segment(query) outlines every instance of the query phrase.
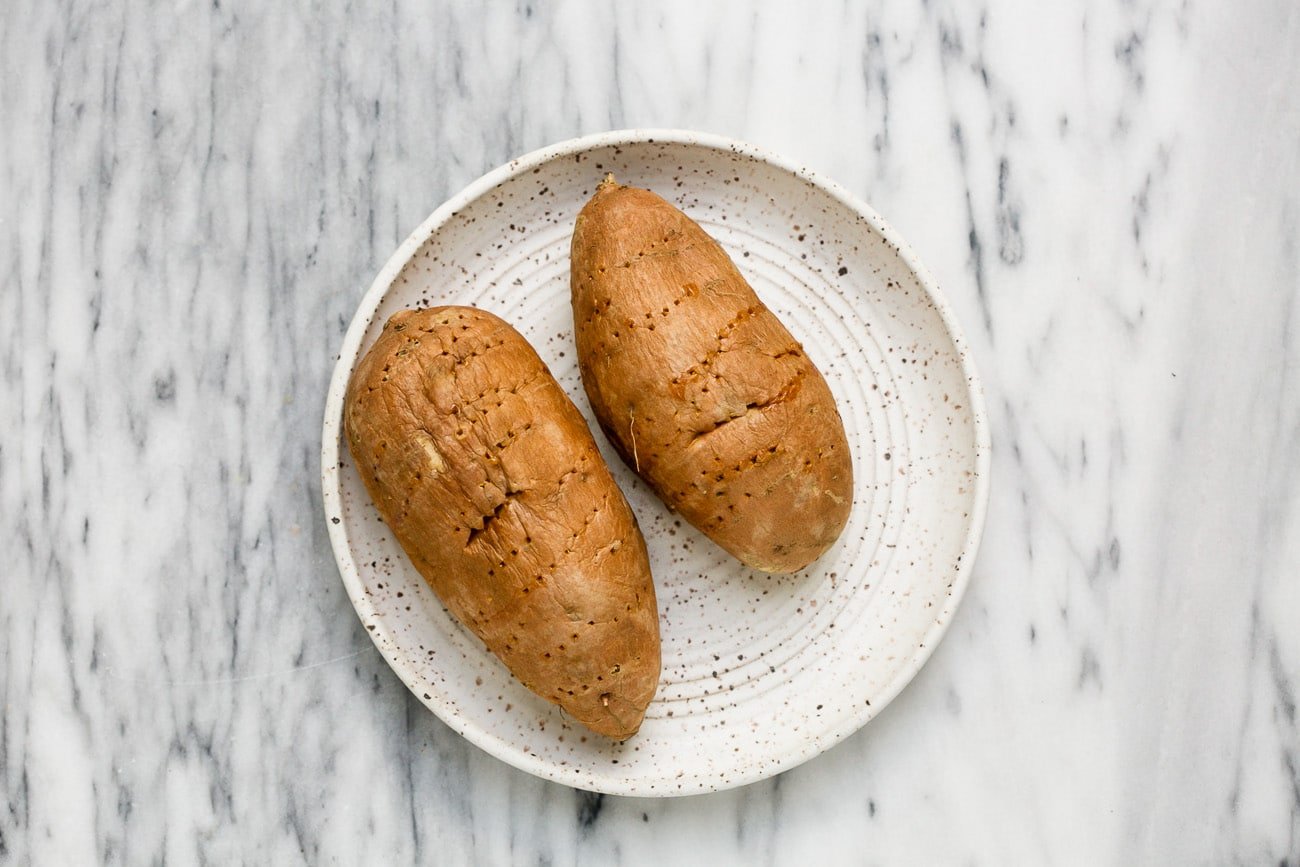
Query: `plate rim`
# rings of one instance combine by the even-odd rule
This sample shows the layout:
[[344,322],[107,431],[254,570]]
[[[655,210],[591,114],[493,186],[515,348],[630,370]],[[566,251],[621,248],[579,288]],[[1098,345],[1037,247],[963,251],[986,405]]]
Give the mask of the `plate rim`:
[[[948,630],[969,585],[984,529],[989,496],[992,447],[982,383],[963,331],[936,281],[899,233],[870,206],[836,182],[762,146],[717,134],[674,128],[628,128],[579,136],[528,152],[480,176],[433,211],[391,254],[360,300],[340,346],[326,396],[321,443],[321,488],[326,527],[336,564],[351,603],[367,632],[383,659],[416,698],[460,736],[505,763],[538,777],[575,788],[623,796],[670,797],[710,793],[746,785],[782,773],[832,748],[872,720],[916,677]],[[966,382],[974,431],[975,471],[974,503],[950,595],[949,617],[933,620],[908,662],[884,686],[876,703],[805,740],[799,749],[721,778],[700,775],[678,790],[644,789],[628,778],[586,779],[578,769],[557,766],[477,727],[458,708],[425,696],[413,668],[405,658],[386,653],[380,639],[385,638],[384,620],[366,594],[354,556],[347,523],[342,519],[340,470],[342,453],[341,428],[343,398],[364,336],[390,286],[415,252],[437,231],[467,205],[513,177],[552,160],[599,148],[658,143],[698,146],[743,155],[788,172],[818,188],[867,221],[896,252],[931,301],[959,357]]]

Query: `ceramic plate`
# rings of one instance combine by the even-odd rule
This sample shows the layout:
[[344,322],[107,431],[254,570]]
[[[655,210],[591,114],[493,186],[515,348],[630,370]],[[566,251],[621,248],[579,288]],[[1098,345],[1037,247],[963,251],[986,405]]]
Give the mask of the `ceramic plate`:
[[[523,770],[579,788],[617,794],[669,796],[723,789],[774,775],[820,753],[869,721],[916,674],[949,624],[967,582],[981,530],[988,484],[989,442],[978,380],[956,323],[932,280],[896,233],[874,212],[832,183],[756,147],[708,135],[677,131],[621,131],[565,142],[522,157],[481,178],[435,212],[393,255],[365,296],[347,332],[328,394],[322,448],[324,506],[336,559],[352,602],[380,651],[408,687],[449,726],[483,749]],[[591,734],[527,689],[440,605],[378,517],[340,440],[342,399],[351,371],[390,315],[401,308],[449,304],[481,306],[507,319],[532,343],[584,414],[638,518],[648,545],[660,609],[663,658],[661,686],[638,735],[621,745]],[[624,183],[649,188],[681,207],[722,244],[760,296],[802,343],[834,392],[854,454],[855,492],[850,521],[837,544],[814,565],[796,574],[766,575],[748,570],[671,512],[622,464],[591,417],[576,365],[568,280],[570,235],[576,215],[607,171]]]

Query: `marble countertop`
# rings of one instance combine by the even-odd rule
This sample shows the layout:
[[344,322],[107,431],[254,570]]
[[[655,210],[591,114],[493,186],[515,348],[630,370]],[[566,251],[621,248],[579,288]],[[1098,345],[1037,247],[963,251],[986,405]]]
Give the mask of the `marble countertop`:
[[[12,544],[0,588],[0,863],[627,863],[1300,864],[1300,8],[1291,2],[796,3],[401,3],[385,7],[187,1],[145,9],[118,0],[94,7],[18,0],[0,13],[0,534]],[[996,454],[987,529],[971,588],[950,632],[920,676],[876,721],[830,752],[770,781],[715,795],[666,802],[592,796],[530,778],[463,742],[410,696],[367,639],[337,577],[319,507],[318,436],[330,366],[363,289],[398,242],[447,196],[511,156],[581,133],[631,126],[687,127],[743,138],[785,153],[861,194],[902,232],[948,292],[985,377]]]

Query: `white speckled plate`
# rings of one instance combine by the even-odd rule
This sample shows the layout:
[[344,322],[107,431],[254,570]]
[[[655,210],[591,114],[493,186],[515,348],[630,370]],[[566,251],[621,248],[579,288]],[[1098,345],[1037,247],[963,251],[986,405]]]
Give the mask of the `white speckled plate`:
[[[773,775],[820,753],[869,721],[916,674],[949,624],[968,579],[983,522],[988,483],[989,439],[977,376],[952,315],[924,268],[882,219],[839,187],[759,148],[712,136],[680,131],[621,131],[565,142],[522,157],[481,178],[435,212],[393,255],[364,298],[348,330],[328,394],[322,448],[324,506],[338,566],[356,610],[386,659],[411,690],[452,728],[491,754],[534,774],[580,788],[618,794],[670,796],[728,788]],[[530,340],[583,412],[641,523],[657,587],[663,646],[662,682],[639,734],[622,745],[591,734],[527,689],[440,605],[379,519],[340,440],[341,402],[352,369],[390,315],[401,307],[474,304],[507,318]],[[591,418],[575,361],[568,281],[570,235],[575,217],[606,171],[625,183],[652,189],[684,209],[725,247],[754,288],[800,341],[831,385],[852,444],[856,487],[851,520],[837,544],[814,565],[794,575],[771,576],[749,571],[672,513],[620,462]]]

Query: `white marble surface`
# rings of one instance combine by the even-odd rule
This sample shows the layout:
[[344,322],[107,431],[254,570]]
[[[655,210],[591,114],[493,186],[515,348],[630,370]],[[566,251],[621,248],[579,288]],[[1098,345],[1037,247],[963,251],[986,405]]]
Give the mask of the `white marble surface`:
[[[413,4],[384,7],[212,2],[61,4],[19,0],[0,7],[0,529],[9,546],[0,589],[0,863],[618,863],[1300,864],[1300,59],[1300,8],[1290,2],[1094,2],[648,3]],[[399,241],[446,196],[510,156],[576,134],[623,126],[680,126],[739,136],[790,154],[860,193],[901,230],[944,285],[984,369],[995,440],[994,496],[974,582],[950,633],[922,674],[878,720],[831,752],[777,779],[719,795],[674,801],[603,800],[529,778],[461,741],[409,696],[367,639],[343,594],[322,527],[316,454],[325,386],[343,328],[369,279]]]

